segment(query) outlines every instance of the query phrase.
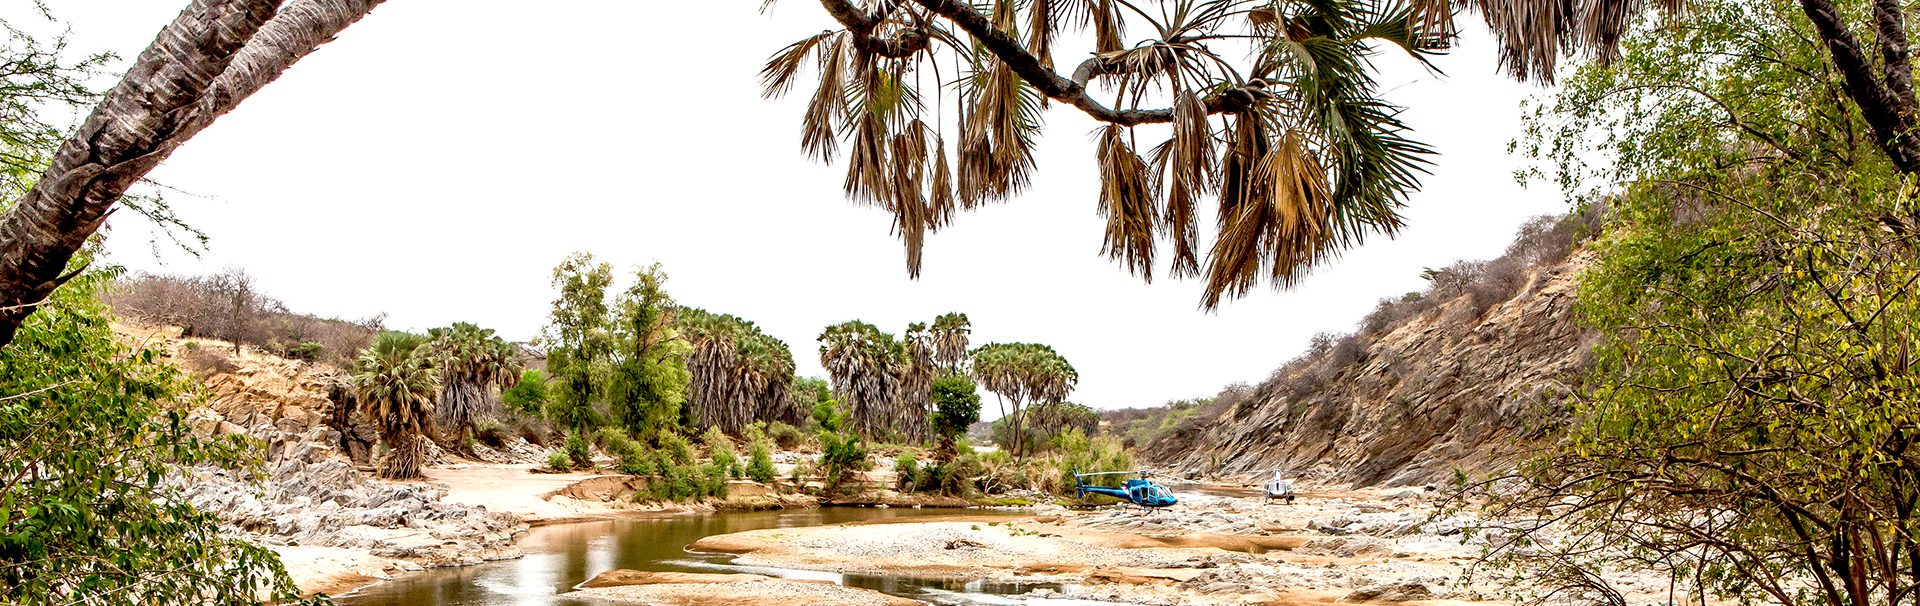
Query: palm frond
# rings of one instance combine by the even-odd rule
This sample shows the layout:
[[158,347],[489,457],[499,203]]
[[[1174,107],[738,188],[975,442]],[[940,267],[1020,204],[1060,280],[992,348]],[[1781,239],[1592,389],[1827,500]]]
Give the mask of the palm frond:
[[1155,198],[1147,165],[1127,142],[1126,128],[1110,124],[1103,129],[1097,149],[1101,185],[1100,210],[1107,218],[1103,253],[1124,262],[1129,271],[1151,281],[1158,217],[1154,204]]
[[819,34],[805,38],[792,44],[773,55],[759,73],[762,80],[762,94],[764,98],[778,98],[790,91],[796,76],[808,57],[815,54],[820,43],[836,34],[832,31],[825,31]]

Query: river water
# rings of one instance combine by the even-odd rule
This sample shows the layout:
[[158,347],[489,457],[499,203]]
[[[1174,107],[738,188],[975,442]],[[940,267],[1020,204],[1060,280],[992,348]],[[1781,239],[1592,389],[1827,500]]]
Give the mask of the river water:
[[[1057,588],[1049,584],[988,584],[970,580],[844,574],[734,566],[729,556],[689,554],[685,546],[703,537],[758,529],[802,527],[872,520],[954,515],[954,510],[895,508],[824,508],[819,509],[668,515],[555,525],[532,529],[517,542],[527,555],[519,559],[411,573],[335,600],[343,606],[535,606],[593,604],[597,602],[566,599],[559,595],[601,572],[622,568],[649,571],[688,572],[745,572],[788,578],[824,580],[940,604],[1002,604],[1010,601],[996,596],[1020,594],[1039,588]],[[968,510],[967,515],[986,513]]]

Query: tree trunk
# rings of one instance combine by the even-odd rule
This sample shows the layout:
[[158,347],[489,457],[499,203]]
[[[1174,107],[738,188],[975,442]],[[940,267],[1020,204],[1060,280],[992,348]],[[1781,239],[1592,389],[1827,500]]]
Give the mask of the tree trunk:
[[19,325],[60,286],[79,272],[68,264],[110,215],[114,203],[172,151],[277,77],[298,60],[373,9],[382,0],[293,0],[281,9],[282,0],[193,0],[138,58],[123,80],[109,92],[74,136],[60,148],[39,181],[0,218],[0,348],[10,343]]
[[424,466],[427,440],[424,436],[406,435],[387,439],[389,450],[381,465],[379,476],[388,479],[417,479],[423,477],[422,470]]

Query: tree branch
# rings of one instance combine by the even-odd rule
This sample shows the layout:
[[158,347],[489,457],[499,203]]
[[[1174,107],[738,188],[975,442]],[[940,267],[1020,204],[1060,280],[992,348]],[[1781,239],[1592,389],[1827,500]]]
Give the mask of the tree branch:
[[[1835,65],[1842,73],[1848,94],[1860,109],[1880,145],[1902,172],[1913,173],[1920,172],[1920,149],[1908,135],[1913,123],[1910,67],[1906,66],[1906,49],[1904,32],[1892,36],[1884,32],[1886,21],[1897,25],[1902,21],[1897,11],[1893,15],[1880,17],[1882,32],[1880,37],[1883,53],[1892,52],[1902,67],[1902,76],[1894,86],[1905,86],[1904,98],[1876,76],[1872,63],[1859,42],[1848,30],[1838,10],[1830,0],[1800,0],[1800,5],[1821,36]],[[1886,0],[1875,0],[1876,13],[1880,12]]]
[[381,0],[295,0],[283,7],[282,0],[195,0],[145,49],[120,83],[106,95],[77,133],[62,146],[41,178],[0,220],[0,347],[10,343],[19,325],[36,309],[32,304],[45,299],[62,284],[67,265],[104,222],[119,199],[176,148],[379,4]]
[[[1074,106],[1096,120],[1124,126],[1173,122],[1174,114],[1170,108],[1117,110],[1108,107],[1086,93],[1086,82],[1095,76],[1111,73],[1098,57],[1086,60],[1076,71],[1074,80],[1063,77],[1025,49],[1021,42],[997,27],[973,6],[962,0],[910,0],[915,4],[947,19],[974,38],[988,51],[1009,67],[1024,81],[1049,98]],[[879,20],[844,0],[820,0],[835,19],[855,34],[856,44],[863,38],[869,38]],[[1266,93],[1263,85],[1253,84],[1210,96],[1204,100],[1208,113],[1239,112],[1250,106]],[[888,54],[879,49],[869,49],[876,53],[894,57],[905,56]],[[919,49],[925,49],[924,39]]]

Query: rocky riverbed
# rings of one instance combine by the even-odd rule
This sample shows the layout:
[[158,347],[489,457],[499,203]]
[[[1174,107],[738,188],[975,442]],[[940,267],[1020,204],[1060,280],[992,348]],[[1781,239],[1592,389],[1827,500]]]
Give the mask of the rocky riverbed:
[[1180,506],[1149,512],[1119,506],[1090,511],[1049,508],[1021,518],[969,518],[760,530],[709,537],[690,545],[690,551],[738,554],[734,562],[742,566],[869,574],[956,578],[1045,586],[1015,600],[1079,599],[1113,603],[1208,606],[1213,605],[1431,601],[1491,601],[1496,590],[1463,582],[1465,567],[1476,559],[1485,542],[1462,530],[1478,523],[1471,519],[1434,516],[1435,508],[1416,491],[1408,493],[1363,492],[1304,498],[1295,504],[1268,503],[1256,498],[1184,495]]

